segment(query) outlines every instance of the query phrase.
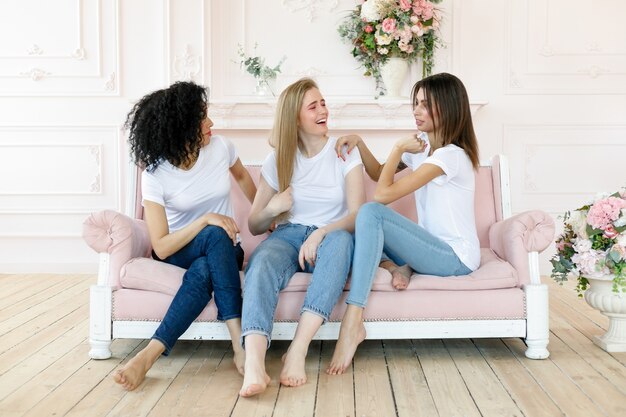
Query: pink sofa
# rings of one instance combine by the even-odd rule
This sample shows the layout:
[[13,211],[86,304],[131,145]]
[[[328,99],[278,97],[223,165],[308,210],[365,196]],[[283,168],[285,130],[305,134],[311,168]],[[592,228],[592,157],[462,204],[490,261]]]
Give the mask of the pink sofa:
[[[537,255],[548,246],[554,237],[554,223],[551,217],[542,211],[530,211],[511,217],[506,160],[496,155],[491,165],[480,167],[476,177],[476,222],[481,245],[481,264],[478,270],[466,276],[444,278],[414,274],[407,290],[399,292],[390,287],[390,274],[382,268],[378,270],[365,314],[368,339],[434,338],[523,337],[528,347],[525,355],[536,360],[548,357],[548,289],[540,280]],[[147,230],[143,221],[108,209],[91,215],[84,223],[84,239],[100,256],[98,283],[90,289],[90,357],[104,360],[111,355],[109,347],[113,338],[150,338],[164,315],[182,280],[183,269],[153,260],[149,257],[151,249]],[[298,273],[280,295],[272,338],[276,340],[292,339],[310,274]],[[229,339],[224,323],[217,322],[215,305],[212,300],[181,339]],[[247,216],[250,205],[237,187],[232,187],[236,220],[241,230],[242,242],[247,258],[264,236],[252,236],[247,229]],[[346,291],[332,313],[331,321],[323,325],[316,337],[320,339],[334,339],[338,336],[339,321],[344,312]],[[414,200],[411,194],[390,206],[408,217],[415,218]],[[259,166],[248,166],[255,181],[259,176]],[[367,179],[367,192],[370,197],[376,185]],[[135,217],[141,218],[141,205],[136,201]],[[137,186],[135,196],[141,193]]]

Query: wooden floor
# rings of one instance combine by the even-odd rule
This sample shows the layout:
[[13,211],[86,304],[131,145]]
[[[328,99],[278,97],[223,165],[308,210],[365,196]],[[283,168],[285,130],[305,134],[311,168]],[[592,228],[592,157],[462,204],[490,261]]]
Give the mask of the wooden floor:
[[232,365],[232,355],[227,342],[179,342],[169,357],[160,359],[149,373],[145,383],[137,391],[128,393],[116,386],[111,377],[112,372],[145,345],[145,341],[117,340],[112,343],[113,359],[98,361],[88,359],[88,287],[96,280],[92,275],[0,275],[0,416],[246,416],[317,416],[321,417],[368,416],[626,416],[626,353],[608,354],[591,343],[592,336],[602,334],[608,320],[578,299],[571,287],[560,287],[550,283],[550,359],[532,362],[524,357],[525,344],[520,339],[486,339],[367,341],[360,347],[351,371],[345,375],[329,377],[323,372],[333,350],[335,342],[313,342],[307,363],[309,383],[299,388],[280,388],[276,378],[280,370],[280,357],[287,347],[285,342],[275,342],[268,353],[268,371],[273,378],[269,389],[259,398],[244,399],[237,396],[242,381]]

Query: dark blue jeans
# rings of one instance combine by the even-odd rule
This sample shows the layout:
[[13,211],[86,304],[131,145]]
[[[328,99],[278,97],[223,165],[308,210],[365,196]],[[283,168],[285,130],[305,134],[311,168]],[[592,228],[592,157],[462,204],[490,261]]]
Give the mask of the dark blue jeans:
[[243,251],[240,245],[233,246],[233,242],[222,228],[215,226],[207,226],[189,243],[180,250],[162,261],[187,269],[183,277],[182,284],[175,296],[164,318],[152,338],[164,343],[165,349],[164,355],[168,355],[173,346],[178,339],[189,327],[210,301],[213,292],[218,312],[218,320],[227,320],[241,317],[242,304],[241,287],[239,272],[243,262]]

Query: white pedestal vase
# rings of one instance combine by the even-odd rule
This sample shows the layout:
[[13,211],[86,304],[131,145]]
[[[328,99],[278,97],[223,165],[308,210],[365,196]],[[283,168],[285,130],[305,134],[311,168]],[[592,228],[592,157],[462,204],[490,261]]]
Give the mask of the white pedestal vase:
[[604,279],[588,279],[590,284],[589,288],[584,292],[584,297],[589,305],[598,310],[609,318],[609,327],[607,331],[604,335],[594,337],[594,343],[603,349],[608,352],[626,352],[626,294],[612,292],[613,283],[611,276]]
[[407,94],[402,94],[401,90],[404,84],[409,66],[407,61],[402,58],[390,57],[380,68],[380,73],[386,89],[386,95],[383,97],[390,98],[404,98],[408,97],[408,91]]

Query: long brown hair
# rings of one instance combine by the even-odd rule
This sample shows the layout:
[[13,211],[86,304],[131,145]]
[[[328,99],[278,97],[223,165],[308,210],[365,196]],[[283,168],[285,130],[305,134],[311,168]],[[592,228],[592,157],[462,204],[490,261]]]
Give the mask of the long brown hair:
[[412,99],[413,107],[417,106],[417,94],[419,90],[423,89],[427,110],[432,117],[434,108],[437,118],[437,125],[435,132],[440,141],[442,147],[451,144],[458,146],[466,152],[475,170],[479,165],[479,154],[477,141],[473,126],[467,91],[460,79],[450,73],[440,73],[425,78],[415,83],[412,90]]
[[296,153],[298,145],[298,123],[299,115],[306,92],[313,88],[318,88],[317,84],[310,78],[303,78],[288,86],[281,94],[278,100],[273,127],[270,136],[270,145],[275,148],[276,154],[277,170],[279,185],[279,193],[288,188],[291,181],[294,169]]

